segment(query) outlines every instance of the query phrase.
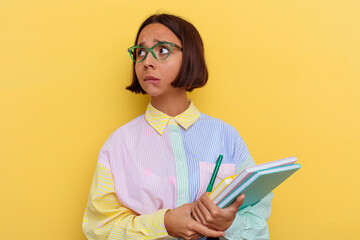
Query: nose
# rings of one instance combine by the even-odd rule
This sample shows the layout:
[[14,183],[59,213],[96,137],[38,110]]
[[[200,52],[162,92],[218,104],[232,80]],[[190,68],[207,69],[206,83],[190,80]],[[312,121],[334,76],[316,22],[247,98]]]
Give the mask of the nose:
[[153,53],[149,52],[148,53],[145,59],[143,60],[144,68],[152,68],[154,69],[156,64],[156,60],[152,54]]

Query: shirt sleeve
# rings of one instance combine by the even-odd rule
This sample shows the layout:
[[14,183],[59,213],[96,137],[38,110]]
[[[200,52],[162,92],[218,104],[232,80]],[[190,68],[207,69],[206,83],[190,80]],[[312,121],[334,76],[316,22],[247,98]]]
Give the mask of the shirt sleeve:
[[149,239],[170,238],[164,224],[164,214],[169,209],[162,209],[147,215],[138,215],[130,209],[127,208],[121,205],[116,196],[113,177],[109,169],[100,163],[98,161],[90,190],[88,201],[83,220],[83,230],[88,240],[98,240],[129,239]]
[[[233,240],[237,239],[242,240],[269,240],[269,232],[268,228],[267,221],[270,215],[271,209],[271,204],[273,196],[272,192],[267,195],[258,203],[253,206],[247,207],[241,210],[237,213],[232,225],[225,231],[225,237],[219,238],[222,239]],[[240,163],[235,172],[239,173],[247,167],[255,165],[254,161],[250,155],[247,148],[241,137],[237,134],[235,138],[234,161]]]

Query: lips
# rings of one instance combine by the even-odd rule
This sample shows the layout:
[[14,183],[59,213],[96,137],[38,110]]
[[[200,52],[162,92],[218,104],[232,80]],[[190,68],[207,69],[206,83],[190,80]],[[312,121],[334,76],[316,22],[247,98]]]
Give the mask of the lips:
[[146,77],[145,75],[144,81],[154,81],[155,82],[161,80],[151,75],[147,75]]

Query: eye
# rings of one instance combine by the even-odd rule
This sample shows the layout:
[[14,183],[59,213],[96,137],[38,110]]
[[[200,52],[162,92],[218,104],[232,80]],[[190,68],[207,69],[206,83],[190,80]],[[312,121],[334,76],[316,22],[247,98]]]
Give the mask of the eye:
[[160,48],[159,54],[160,53],[161,54],[165,54],[165,55],[169,53],[169,49],[163,46]]
[[139,57],[144,56],[146,52],[145,51],[144,49],[140,48],[139,50],[138,48],[137,55]]

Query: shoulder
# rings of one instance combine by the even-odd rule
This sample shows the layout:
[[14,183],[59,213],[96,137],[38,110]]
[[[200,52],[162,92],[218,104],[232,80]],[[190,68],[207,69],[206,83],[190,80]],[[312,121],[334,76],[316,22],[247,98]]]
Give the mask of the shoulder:
[[246,146],[246,145],[243,139],[236,128],[230,124],[220,119],[212,117],[206,114],[202,113],[201,113],[200,117],[197,122],[199,122],[200,127],[207,128],[208,131],[218,132],[228,139],[232,139],[233,143],[237,145],[242,146]]
[[212,128],[213,129],[217,129],[222,131],[227,132],[230,134],[238,134],[238,133],[235,127],[226,122],[222,120],[208,115],[203,113],[202,112],[199,118],[196,123],[201,126],[204,127]]
[[219,138],[222,139],[226,149],[224,153],[228,155],[226,156],[231,156],[231,158],[235,163],[237,168],[247,157],[251,156],[250,155],[248,149],[244,141],[235,127],[228,123],[220,119],[212,117],[206,114],[202,113],[200,117],[197,122],[202,129],[200,131],[206,132],[210,132],[210,137],[215,139]]

